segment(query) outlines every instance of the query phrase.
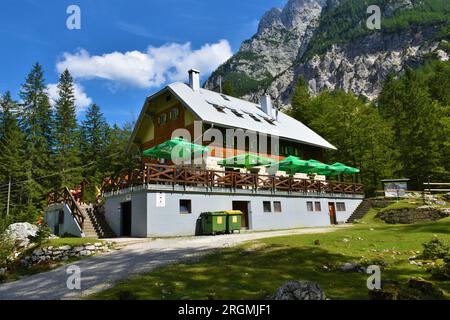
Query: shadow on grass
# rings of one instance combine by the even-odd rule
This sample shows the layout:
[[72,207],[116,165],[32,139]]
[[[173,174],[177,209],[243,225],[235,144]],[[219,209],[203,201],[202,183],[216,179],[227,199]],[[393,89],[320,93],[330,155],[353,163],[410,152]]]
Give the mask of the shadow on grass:
[[[255,250],[243,249],[228,249],[207,255],[197,262],[187,263],[179,263],[156,269],[149,273],[132,277],[112,288],[91,297],[95,299],[118,299],[128,296],[137,299],[264,299],[273,294],[276,289],[288,280],[305,280],[318,282],[329,298],[336,299],[368,299],[368,290],[366,284],[368,275],[364,273],[352,272],[343,272],[338,268],[342,263],[359,260],[358,258],[330,252],[318,247],[288,247],[281,245],[272,245]],[[404,282],[409,276],[416,276],[417,271],[406,267],[396,266],[392,272],[386,272],[386,277],[390,280]]]

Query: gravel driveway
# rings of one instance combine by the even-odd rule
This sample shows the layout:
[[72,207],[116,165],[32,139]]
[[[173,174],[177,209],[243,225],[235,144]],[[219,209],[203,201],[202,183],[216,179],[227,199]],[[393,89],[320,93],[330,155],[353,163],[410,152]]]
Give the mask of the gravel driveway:
[[[149,240],[145,239],[141,242],[128,245],[119,250],[115,250],[109,253],[92,257],[46,272],[23,278],[17,281],[0,285],[0,300],[15,300],[20,299],[43,300],[78,299],[85,295],[94,293],[110,287],[116,282],[133,274],[147,272],[158,266],[204,254],[212,250],[237,245],[246,241],[279,236],[331,232],[345,226],[297,229],[293,230],[246,233],[230,235],[222,235],[214,237],[191,237]],[[66,272],[69,265],[77,265],[81,271],[81,290],[69,290],[66,283],[69,276]]]

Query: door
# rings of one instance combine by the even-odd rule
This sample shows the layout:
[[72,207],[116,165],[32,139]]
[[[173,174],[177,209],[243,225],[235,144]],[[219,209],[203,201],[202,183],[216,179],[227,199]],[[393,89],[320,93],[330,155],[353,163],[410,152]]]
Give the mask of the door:
[[335,203],[331,202],[328,205],[329,210],[330,222],[332,225],[336,225],[337,223],[336,212]]
[[132,210],[131,202],[126,202],[121,204],[121,235],[125,237],[129,237],[131,236],[132,216]]
[[248,229],[250,228],[249,223],[249,210],[250,202],[246,201],[233,201],[232,206],[232,210],[238,210],[242,212],[243,212],[243,214],[241,222],[241,227],[244,229]]

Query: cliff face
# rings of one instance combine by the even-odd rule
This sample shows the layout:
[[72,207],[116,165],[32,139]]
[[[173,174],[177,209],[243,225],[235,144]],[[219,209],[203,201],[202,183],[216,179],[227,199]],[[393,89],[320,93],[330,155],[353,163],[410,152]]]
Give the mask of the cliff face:
[[[446,22],[433,16],[433,20],[413,25],[405,24],[404,19],[410,19],[414,12],[421,9],[417,0],[380,0],[383,14],[382,29],[378,31],[370,31],[364,26],[369,15],[366,11],[370,1],[361,0],[357,6],[351,0],[290,0],[283,9],[275,8],[270,10],[261,18],[257,32],[252,38],[243,42],[239,51],[228,61],[217,69],[205,83],[205,88],[214,89],[218,87],[219,81],[231,83],[235,95],[257,102],[259,96],[266,92],[279,102],[279,106],[288,105],[297,79],[301,76],[308,82],[311,93],[316,94],[324,90],[342,89],[372,99],[376,98],[383,81],[390,72],[399,73],[407,66],[416,66],[431,54],[443,60],[448,59],[448,54],[439,48],[443,40],[439,37]],[[435,2],[442,2],[442,6],[446,6],[447,0],[425,0]],[[383,21],[386,21],[387,27],[383,30]]]

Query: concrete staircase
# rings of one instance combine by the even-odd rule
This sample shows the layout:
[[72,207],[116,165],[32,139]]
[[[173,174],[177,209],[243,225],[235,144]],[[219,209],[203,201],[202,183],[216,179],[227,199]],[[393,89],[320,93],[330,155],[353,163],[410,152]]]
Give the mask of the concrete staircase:
[[103,206],[97,206],[95,207],[91,205],[81,204],[80,207],[85,217],[83,231],[86,237],[91,238],[112,238],[117,237],[113,231],[107,223],[104,215]]
[[364,199],[358,207],[357,207],[353,213],[346,222],[347,223],[353,223],[356,221],[354,220],[359,220],[363,218],[368,212],[372,207],[371,201],[366,199]]

